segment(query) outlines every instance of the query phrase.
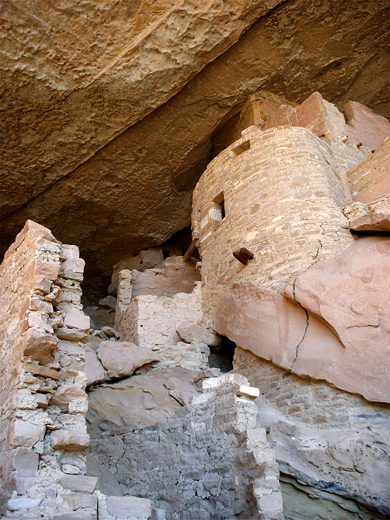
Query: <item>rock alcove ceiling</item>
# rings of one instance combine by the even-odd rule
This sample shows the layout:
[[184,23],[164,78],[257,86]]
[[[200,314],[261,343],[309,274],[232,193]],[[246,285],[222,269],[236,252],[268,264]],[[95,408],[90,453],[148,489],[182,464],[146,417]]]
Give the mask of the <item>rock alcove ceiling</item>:
[[28,218],[50,227],[59,240],[79,246],[87,267],[87,281],[109,276],[113,264],[123,256],[163,242],[190,223],[192,189],[209,161],[213,144],[221,141],[219,130],[233,118],[251,93],[262,88],[300,104],[315,89],[341,109],[349,99],[356,100],[388,116],[389,58],[387,46],[390,20],[388,2],[276,0],[221,2],[157,1],[80,3],[70,0],[53,3],[46,1],[5,1],[1,5],[3,49],[2,54],[2,194],[1,237],[3,254]]

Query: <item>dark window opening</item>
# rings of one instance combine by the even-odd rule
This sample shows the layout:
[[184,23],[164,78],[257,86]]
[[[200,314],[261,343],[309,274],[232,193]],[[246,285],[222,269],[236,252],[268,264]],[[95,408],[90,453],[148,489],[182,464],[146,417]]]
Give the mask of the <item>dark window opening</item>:
[[229,372],[233,369],[233,361],[236,345],[235,343],[226,337],[221,336],[221,344],[217,347],[210,347],[209,368],[219,368],[223,374]]
[[213,203],[213,208],[212,217],[214,221],[218,223],[220,222],[225,218],[226,214],[225,203],[224,198],[224,194],[222,191],[218,196],[214,198]]
[[246,141],[245,141],[240,144],[232,149],[232,151],[236,156],[240,155],[246,151],[250,149],[250,141],[248,140]]

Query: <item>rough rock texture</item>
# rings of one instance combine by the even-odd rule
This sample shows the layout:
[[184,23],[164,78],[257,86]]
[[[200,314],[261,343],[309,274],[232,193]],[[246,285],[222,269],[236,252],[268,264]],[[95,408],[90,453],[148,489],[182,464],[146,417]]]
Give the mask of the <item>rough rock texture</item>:
[[[194,241],[198,247],[202,260],[202,308],[205,319],[212,320],[215,309],[224,290],[233,284],[247,281],[264,289],[282,293],[289,281],[319,259],[330,258],[344,250],[354,240],[348,230],[348,222],[339,207],[350,201],[350,197],[346,190],[346,172],[367,155],[352,144],[343,142],[332,134],[333,120],[344,116],[333,107],[331,116],[326,119],[329,138],[320,139],[309,128],[291,127],[278,127],[262,131],[253,126],[246,130],[241,138],[218,155],[208,166],[195,188],[192,217]],[[317,96],[308,121],[323,120],[327,104]],[[246,266],[234,259],[233,252],[245,247],[255,256]]]
[[[191,370],[177,367],[151,371],[142,375],[136,375],[117,383],[106,384],[101,387],[94,388],[89,394],[89,408],[87,416],[90,434],[95,436],[106,430],[124,427],[133,427],[137,428],[165,422],[173,417],[176,409],[187,403],[192,395],[197,394],[197,389],[194,385],[195,373]],[[176,398],[179,394],[181,403]]]
[[149,348],[143,346],[139,346],[129,342],[121,341],[105,341],[100,344],[97,353],[97,355],[110,378],[129,376],[133,374],[136,369],[142,366],[159,360],[159,356]]
[[373,231],[390,232],[390,194],[378,198],[374,201],[368,204],[366,204],[359,202],[353,202],[350,204],[343,207],[342,210],[345,215],[348,219],[350,223],[350,229],[356,231]]
[[352,196],[354,200],[367,204],[374,201],[378,198],[390,194],[390,168],[389,164],[390,144],[390,138],[387,138],[377,150],[373,154],[369,156],[348,173],[348,177],[351,185]]
[[213,134],[236,113],[249,94],[261,88],[299,102],[315,90],[341,105],[350,99],[358,100],[379,111],[387,111],[388,55],[386,51],[388,24],[387,2],[330,1],[310,4],[302,0],[295,2],[210,2],[206,5],[187,2],[134,3],[131,8],[108,4],[54,7],[45,2],[30,2],[26,8],[7,1],[2,10],[4,31],[7,35],[3,64],[4,92],[4,171],[2,236],[5,250],[28,216],[49,225],[61,240],[78,244],[91,272],[105,272],[122,256],[162,242],[189,222],[192,187],[205,167]]
[[264,429],[256,427],[256,410],[251,389],[243,376],[230,374],[215,378],[206,379],[203,383],[203,393],[193,399],[191,403],[177,413],[175,419],[167,424],[139,430],[130,429],[101,436],[94,440],[92,450],[94,456],[115,475],[125,493],[152,498],[157,507],[165,511],[167,520],[182,520],[220,518],[246,518],[268,520],[283,520],[283,508],[279,485],[279,472],[272,452],[268,446]]
[[390,282],[388,275],[390,242],[388,238],[368,237],[359,239],[343,253],[334,259],[320,261],[298,276],[284,293],[291,301],[284,297],[259,289],[251,283],[236,284],[224,294],[217,311],[214,325],[217,332],[226,335],[241,347],[255,354],[299,375],[326,380],[340,389],[359,394],[372,401],[390,402],[389,381],[390,368],[387,347],[390,336],[389,308]]
[[[29,520],[33,518],[55,519],[60,512],[66,515],[73,511],[65,496],[67,492],[61,482],[62,477],[77,474],[82,481],[85,473],[85,451],[89,444],[85,418],[88,404],[85,392],[84,347],[82,340],[86,339],[90,319],[82,313],[80,301],[84,262],[80,259],[77,247],[62,244],[56,240],[48,229],[29,220],[6,255],[0,269],[0,323],[2,332],[0,350],[1,371],[0,384],[1,399],[0,476],[0,516],[5,505],[9,511],[17,511],[17,518]],[[97,514],[89,506],[82,510],[87,514]]]
[[258,423],[269,431],[269,441],[275,450],[280,469],[286,519],[321,520],[339,519],[358,520],[370,520],[387,517],[390,513],[389,506],[390,501],[388,479],[390,472],[390,454],[388,444],[388,431],[390,419],[390,406],[370,403],[358,396],[346,393],[321,382],[303,379],[253,355],[254,354],[236,347],[235,362],[251,383],[260,389],[260,396],[256,401],[258,408]]
[[[176,331],[181,324],[186,321],[198,322],[202,319],[201,304],[201,291],[200,282],[196,282],[191,293],[180,292],[170,297],[143,294],[131,300],[131,285],[129,289],[129,271],[121,271],[120,282],[118,292],[118,301],[116,315],[116,327],[120,334],[122,340],[133,342],[138,345],[144,346],[154,350],[158,350],[163,360],[164,346],[177,344],[180,339]],[[194,283],[192,279],[191,285]]]

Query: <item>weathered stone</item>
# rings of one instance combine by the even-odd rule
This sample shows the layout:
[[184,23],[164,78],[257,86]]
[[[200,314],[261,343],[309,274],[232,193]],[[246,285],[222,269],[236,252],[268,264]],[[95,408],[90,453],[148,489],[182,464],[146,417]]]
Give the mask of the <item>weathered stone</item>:
[[[360,238],[343,253],[333,260],[318,262],[298,277],[294,283],[287,290],[287,294],[311,314],[320,317],[315,328],[309,317],[307,330],[299,346],[299,354],[292,368],[298,375],[311,375],[328,381],[339,388],[360,394],[370,401],[390,402],[388,379],[390,361],[386,348],[390,338],[390,317],[388,311],[390,304],[390,282],[388,274],[389,265],[390,243],[388,238],[374,237]],[[324,322],[340,341],[340,346],[327,342],[322,334],[324,326]]]
[[22,497],[18,498],[13,498],[8,500],[7,505],[7,509],[11,511],[21,511],[31,509],[38,506],[41,502],[43,500],[39,499],[34,499],[26,497]]
[[15,450],[13,457],[13,467],[24,476],[30,476],[35,474],[38,469],[38,465],[39,455],[35,452],[29,449],[22,447]]
[[87,386],[103,381],[107,377],[105,371],[96,354],[94,350],[87,346],[85,352],[85,369],[87,376]]
[[76,341],[80,341],[84,340],[87,336],[87,334],[86,330],[83,331],[76,328],[60,327],[56,329],[56,336],[61,339],[65,340]]
[[[387,13],[382,0],[362,10],[349,3],[341,12],[335,4],[309,5],[301,0],[296,3],[243,3],[193,8],[190,4],[178,7],[157,4],[153,12],[138,10],[134,18],[112,9],[100,11],[90,7],[77,14],[36,8],[35,14],[45,25],[37,25],[29,39],[35,46],[44,45],[48,55],[50,46],[43,34],[43,27],[76,27],[79,32],[92,25],[85,40],[76,51],[76,62],[85,75],[84,82],[72,75],[72,61],[65,55],[50,60],[50,78],[40,79],[38,56],[31,54],[20,38],[15,41],[24,65],[13,74],[16,58],[6,58],[7,73],[13,78],[9,88],[12,99],[10,119],[16,123],[7,127],[8,151],[6,214],[17,211],[8,217],[3,234],[5,246],[28,214],[53,224],[55,231],[83,244],[83,255],[98,269],[106,272],[119,257],[162,242],[189,222],[192,186],[207,163],[214,131],[234,114],[250,94],[261,88],[302,101],[314,88],[341,105],[350,98],[359,100],[381,112],[388,111],[386,94],[388,57],[385,47]],[[15,17],[22,33],[31,24],[10,6],[5,27],[13,26]],[[73,38],[58,29],[58,39],[66,50]],[[90,208],[100,203],[106,209],[90,219]],[[102,113],[111,114],[111,125],[107,128],[99,122]],[[43,125],[43,114],[50,109],[53,126]],[[69,139],[68,135],[88,135],[87,140]],[[27,114],[24,108],[27,98],[34,109]],[[67,131],[57,134],[65,118]],[[29,89],[21,88],[28,76]],[[125,42],[114,34],[126,34]],[[20,136],[20,127],[29,131]],[[173,62],[172,42],[176,42]],[[15,154],[13,143],[20,143]],[[157,105],[158,110],[145,117]],[[123,105],[134,107],[129,112]],[[161,214],[168,216],[162,223]],[[339,44],[330,45],[334,38]],[[98,33],[104,25],[104,34]]]
[[44,365],[50,362],[57,345],[58,341],[56,337],[50,334],[45,333],[37,329],[31,328],[20,338],[20,342],[24,345],[24,354],[27,356],[31,356],[34,360],[38,361]]
[[97,354],[104,368],[107,370],[109,377],[119,377],[132,375],[136,369],[148,363],[159,361],[159,356],[150,349],[146,347],[138,346],[129,342],[107,341],[100,344]]
[[97,483],[97,478],[88,476],[69,475],[65,475],[61,477],[61,483],[63,487],[72,491],[77,492],[93,493],[95,491]]
[[99,461],[99,460],[90,453],[87,453],[86,462],[87,472],[89,476],[93,476],[98,478],[97,489],[107,496],[123,496],[122,488],[112,473],[103,465]]
[[[70,452],[83,452],[89,447],[90,438],[88,434],[76,431],[62,429],[53,432],[51,437],[52,445],[53,449],[60,450]],[[72,489],[75,491],[84,491],[81,489]]]
[[38,365],[30,363],[26,363],[25,367],[31,374],[40,376],[41,377],[49,378],[58,381],[60,377],[60,372],[51,368],[40,365]]
[[214,334],[210,332],[200,325],[186,322],[182,324],[178,327],[177,332],[181,339],[187,343],[203,343],[207,345],[215,347],[219,345],[220,341],[218,337]]
[[[107,384],[101,387],[93,388],[89,394],[89,410],[87,415],[91,434],[101,435],[99,425],[103,423],[107,429],[126,427],[138,427],[154,425],[165,421],[174,416],[176,410],[182,406],[175,399],[170,396],[169,391],[175,390],[180,392],[184,395],[190,394],[195,395],[198,391],[193,382],[194,372],[179,367],[154,370],[143,375],[137,375],[117,383]],[[166,385],[171,379],[172,383],[169,390]]]
[[64,323],[65,327],[73,328],[78,329],[82,331],[88,331],[90,327],[90,320],[89,316],[87,316],[82,312],[76,309],[72,308],[66,314],[64,319]]
[[72,493],[70,494],[63,495],[63,497],[72,509],[75,510],[82,508],[88,508],[97,509],[97,497],[88,493]]
[[84,390],[78,386],[72,385],[61,385],[51,398],[50,403],[51,404],[59,407],[63,410],[67,410],[70,402],[75,399],[85,398],[86,396]]
[[106,307],[110,309],[114,309],[115,311],[116,305],[116,298],[110,295],[107,296],[99,301],[99,306],[104,307]]
[[45,434],[46,429],[46,425],[37,425],[20,419],[16,419],[13,423],[10,430],[10,441],[12,446],[32,446],[43,439]]
[[152,514],[152,503],[150,500],[131,496],[121,497],[112,496],[107,498],[107,509],[110,514],[114,516],[125,517],[130,516],[135,519],[150,519]]
[[108,326],[103,326],[102,329],[101,329],[104,334],[109,338],[113,337],[118,338],[120,337],[119,333],[112,327]]

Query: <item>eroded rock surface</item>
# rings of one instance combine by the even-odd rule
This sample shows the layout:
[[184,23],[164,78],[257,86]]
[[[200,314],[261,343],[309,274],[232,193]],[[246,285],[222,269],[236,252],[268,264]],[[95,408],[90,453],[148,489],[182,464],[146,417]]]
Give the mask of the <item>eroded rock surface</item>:
[[[105,273],[121,257],[162,242],[190,222],[191,189],[206,166],[212,144],[212,137],[226,121],[236,114],[248,95],[261,88],[300,102],[315,89],[339,105],[354,99],[382,112],[387,109],[385,88],[387,84],[387,4],[384,0],[364,4],[345,2],[337,6],[329,1],[311,5],[301,0],[297,2],[236,2],[232,5],[214,3],[198,6],[165,2],[127,10],[118,6],[53,8],[44,3],[33,2],[25,11],[7,2],[3,11],[6,32],[12,24],[16,28],[8,43],[16,48],[6,56],[3,75],[7,80],[6,87],[7,131],[4,135],[6,170],[4,178],[2,235],[5,249],[29,216],[49,225],[61,240],[79,244],[89,272]],[[84,38],[73,37],[78,30]]]
[[284,293],[290,299],[258,288],[249,282],[237,284],[225,292],[217,311],[214,325],[217,332],[226,335],[241,347],[255,354],[297,374],[326,380],[339,388],[362,395],[370,401],[390,402],[388,379],[390,371],[387,347],[389,341],[390,327],[388,310],[390,290],[388,273],[389,265],[389,239],[380,237],[366,237],[358,240],[343,253],[334,259],[317,262],[295,280]]
[[191,395],[195,395],[198,391],[194,384],[194,372],[178,367],[151,371],[142,375],[136,375],[117,383],[106,384],[102,387],[98,387],[89,393],[89,409],[87,417],[92,435],[99,435],[102,431],[119,428],[149,426],[167,421],[173,417],[176,409],[184,405],[170,395],[172,391],[179,392],[182,400],[187,403]]

